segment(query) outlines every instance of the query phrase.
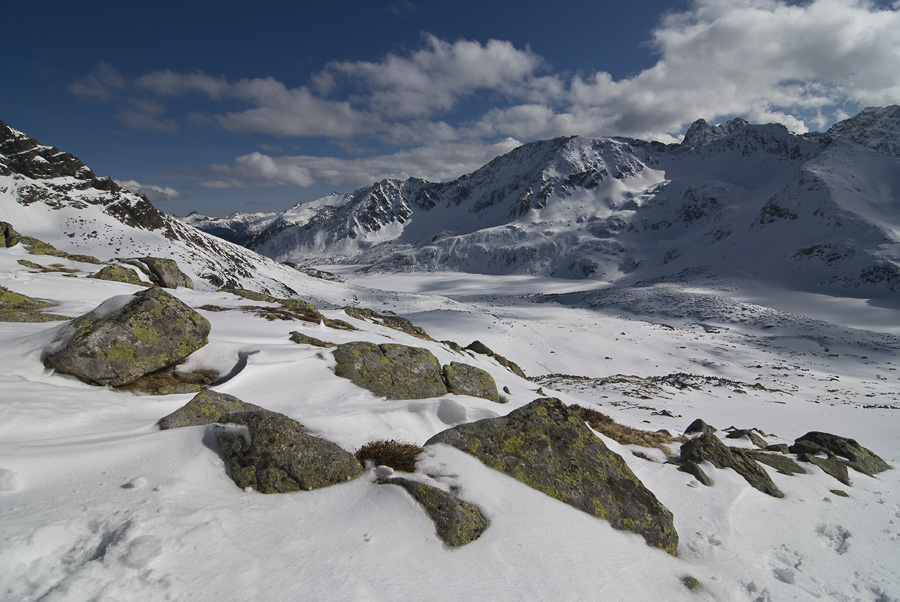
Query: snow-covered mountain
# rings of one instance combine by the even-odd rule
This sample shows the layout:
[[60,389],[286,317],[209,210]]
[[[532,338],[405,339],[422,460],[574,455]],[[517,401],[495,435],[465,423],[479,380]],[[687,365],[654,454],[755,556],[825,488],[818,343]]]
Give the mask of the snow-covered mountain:
[[159,256],[174,259],[198,287],[210,289],[225,286],[269,291],[273,294],[291,294],[303,276],[294,270],[239,246],[209,235],[159,211],[144,197],[126,190],[107,177],[99,178],[77,158],[52,146],[44,145],[0,121],[0,217],[22,234],[34,237],[68,253],[89,255],[106,262],[151,256]]
[[[739,118],[714,127],[701,120],[692,125],[681,144],[669,145],[622,138],[559,138],[525,145],[452,182],[434,183],[416,179],[384,180],[344,196],[333,195],[309,205],[300,205],[275,218],[253,219],[253,240],[242,242],[277,261],[368,264],[373,271],[455,270],[487,274],[520,274],[609,280],[621,284],[667,280],[747,277],[757,281],[804,290],[875,297],[900,291],[900,106],[867,109],[821,134],[794,135],[781,125],[752,125]],[[195,218],[197,227],[219,233],[229,222],[247,224],[246,216],[234,216],[211,227]]]

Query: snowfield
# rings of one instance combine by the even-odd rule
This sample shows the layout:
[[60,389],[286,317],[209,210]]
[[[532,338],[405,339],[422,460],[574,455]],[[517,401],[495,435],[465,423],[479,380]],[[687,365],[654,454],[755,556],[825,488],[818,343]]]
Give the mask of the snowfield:
[[[680,541],[677,559],[489,468],[463,453],[443,446],[429,446],[416,468],[481,508],[491,522],[483,537],[459,550],[444,547],[424,513],[402,488],[376,485],[371,469],[351,482],[315,491],[273,495],[242,491],[226,475],[211,426],[159,431],[154,423],[187,402],[192,395],[144,396],[91,386],[43,368],[39,354],[60,324],[0,323],[0,365],[0,600],[235,600],[304,598],[314,600],[610,599],[615,600],[896,600],[900,593],[900,470],[871,477],[851,472],[852,488],[808,465],[809,474],[789,477],[767,469],[786,498],[775,499],[758,492],[732,471],[703,466],[715,483],[709,489],[664,460],[664,453],[604,440],[674,514]],[[671,286],[660,299],[608,290],[572,293],[572,281],[521,278],[508,280],[462,274],[352,277],[342,285],[297,275],[291,287],[332,307],[324,315],[348,320],[364,330],[350,333],[303,322],[270,321],[242,311],[201,311],[212,323],[210,344],[193,355],[189,364],[229,372],[241,351],[252,352],[243,371],[215,389],[290,416],[349,450],[381,438],[419,443],[455,424],[503,414],[544,394],[598,409],[629,426],[680,432],[698,416],[715,427],[760,428],[771,443],[786,442],[815,429],[855,438],[895,467],[900,461],[900,444],[895,434],[900,414],[900,366],[895,319],[880,330],[863,330]],[[557,379],[522,380],[483,355],[467,358],[512,391],[505,406],[466,396],[387,402],[333,375],[330,352],[288,341],[291,329],[339,343],[351,340],[393,341],[430,348],[443,363],[459,357],[447,347],[351,318],[335,307],[350,303],[408,317],[437,340],[480,341],[521,365],[529,375],[635,376],[629,383]],[[90,266],[62,260],[77,276],[29,271],[16,262],[31,257],[20,247],[0,250],[0,286],[60,303],[53,311],[78,316],[113,296],[133,293],[138,287],[83,278]],[[235,308],[253,303],[224,292],[177,290],[172,293],[193,307],[213,305]],[[678,372],[725,379],[762,388],[698,380],[696,388],[678,389],[641,380]],[[687,575],[699,580],[704,589],[693,593],[680,582]],[[859,321],[859,306],[847,300],[848,321]],[[835,316],[842,301],[830,298],[827,312]]]

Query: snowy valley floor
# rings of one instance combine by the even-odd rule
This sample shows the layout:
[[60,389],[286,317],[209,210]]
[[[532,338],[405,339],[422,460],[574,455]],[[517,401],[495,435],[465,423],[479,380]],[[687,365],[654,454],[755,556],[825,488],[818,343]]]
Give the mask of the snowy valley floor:
[[[642,539],[562,504],[444,445],[427,448],[417,467],[483,510],[491,525],[480,539],[460,549],[448,549],[436,537],[433,524],[403,489],[376,485],[370,471],[352,482],[310,492],[270,495],[241,491],[226,474],[210,426],[158,431],[156,421],[185,404],[193,395],[143,396],[90,386],[43,368],[39,355],[60,323],[0,323],[0,601],[275,600],[749,600],[898,600],[900,587],[900,312],[851,301],[737,290],[729,297],[669,286],[621,291],[583,282],[445,274],[355,276],[345,272],[346,284],[304,278],[298,290],[331,317],[350,321],[362,329],[352,333],[303,322],[269,321],[236,308],[254,303],[225,292],[178,290],[173,293],[194,308],[212,304],[232,311],[199,311],[212,322],[210,344],[193,355],[189,366],[227,372],[249,351],[246,369],[215,389],[296,418],[312,431],[352,451],[377,438],[422,443],[434,434],[458,423],[504,414],[544,394],[600,410],[626,426],[680,433],[697,417],[719,429],[758,427],[772,443],[789,443],[809,431],[820,430],[854,438],[896,468],[873,478],[851,471],[851,488],[807,464],[808,474],[791,477],[766,469],[786,497],[777,500],[750,487],[735,472],[703,466],[715,484],[707,488],[666,460],[663,452],[605,441],[673,513],[680,540],[677,559],[646,545]],[[506,406],[463,395],[412,401],[384,401],[334,375],[331,352],[288,341],[292,330],[338,343],[359,339],[428,347],[442,363],[460,359],[448,346],[347,317],[339,307],[356,305],[409,318],[438,341],[481,342],[520,365],[533,380],[520,379],[486,356],[465,357],[511,390]],[[87,312],[111,296],[134,293],[138,287],[83,278],[92,267],[65,261],[77,277],[29,271],[15,262],[27,255],[16,248],[0,250],[0,286],[60,304],[48,311],[74,316]],[[684,372],[681,388],[649,379]],[[681,583],[684,576],[697,578],[704,588],[694,593]]]

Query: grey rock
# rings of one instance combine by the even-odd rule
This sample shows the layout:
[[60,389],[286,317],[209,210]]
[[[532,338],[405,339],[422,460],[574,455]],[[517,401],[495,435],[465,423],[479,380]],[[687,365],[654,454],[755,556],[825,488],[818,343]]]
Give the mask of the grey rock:
[[266,410],[228,414],[220,417],[219,422],[226,426],[217,426],[216,439],[224,455],[227,473],[239,487],[253,489],[262,493],[280,493],[315,489],[347,481],[359,475],[364,470],[355,456],[332,442],[313,436],[300,424],[284,415]]
[[91,277],[96,279],[119,282],[136,285],[143,284],[136,272],[129,268],[117,265],[107,265]]
[[693,476],[702,484],[707,487],[712,486],[712,481],[708,476],[696,462],[688,460],[683,462],[681,465],[681,470]]
[[752,429],[734,429],[727,432],[726,438],[735,439],[746,437],[757,447],[763,449],[769,444],[765,440]]
[[425,349],[395,344],[377,344],[366,342],[354,342],[339,345],[334,353],[336,362],[335,375],[349,379],[355,384],[387,399],[419,399],[443,396],[448,392],[443,380],[439,363],[432,353]]
[[783,496],[764,469],[757,464],[749,454],[737,448],[730,448],[724,445],[712,432],[706,431],[701,435],[682,444],[681,449],[681,459],[682,463],[691,461],[697,463],[708,461],[720,469],[730,468],[736,471],[752,486],[762,492],[779,498]]
[[697,419],[688,426],[684,432],[684,435],[715,433],[718,430],[706,423],[701,419]]
[[863,447],[855,440],[823,432],[809,432],[796,440],[794,445],[789,448],[792,453],[811,453],[824,452],[830,457],[837,456],[840,461],[857,471],[871,476],[892,468],[885,461],[868,449]]
[[487,372],[479,368],[466,364],[455,362],[443,366],[443,375],[450,393],[461,395],[468,395],[482,398],[499,403],[500,399],[496,384],[492,376]]
[[465,349],[481,354],[486,355],[494,359],[513,373],[523,378],[527,378],[523,370],[514,362],[501,355],[496,353],[481,342],[476,340],[466,347]]
[[832,457],[824,458],[808,453],[800,452],[797,457],[802,462],[811,463],[821,468],[827,474],[833,477],[845,485],[849,486],[853,485],[849,477],[849,472],[846,464],[833,456]]
[[615,528],[634,532],[644,537],[649,545],[660,548],[674,555],[679,541],[671,513],[636,477],[621,457],[613,452],[575,415],[559,399],[543,397],[504,416],[460,425],[433,436],[426,444],[442,443],[453,446],[478,458],[488,466],[506,474],[552,497],[599,518],[605,519]]
[[75,319],[64,327],[60,333],[60,346],[45,356],[45,363],[60,372],[73,375],[90,384],[118,386],[130,383],[142,376],[174,365],[207,343],[210,325],[206,319],[179,300],[159,288],[155,287],[137,293],[123,306],[104,315],[98,314],[96,310]]
[[448,546],[457,547],[465,545],[479,538],[488,526],[488,522],[477,506],[461,500],[450,493],[429,485],[401,477],[393,477],[381,481],[381,483],[401,486],[422,506],[435,525],[438,537]]
[[292,331],[290,334],[290,341],[300,344],[304,344],[324,348],[336,347],[335,344],[306,335],[296,331]]
[[260,411],[264,408],[243,401],[236,397],[230,395],[209,390],[205,390],[198,393],[183,407],[164,417],[158,422],[161,430],[183,427],[213,424],[219,422],[222,417],[230,414],[251,411]]
[[768,453],[761,451],[747,451],[751,458],[763,464],[770,466],[780,473],[785,475],[804,474],[808,472],[787,456],[777,453]]
[[763,448],[766,451],[775,452],[783,454],[789,453],[789,445],[782,443],[780,444],[774,444],[768,445]]
[[175,261],[167,258],[149,257],[144,257],[137,260],[131,260],[139,266],[146,269],[152,282],[164,288],[174,289],[181,287],[192,289],[194,288],[192,280],[185,274],[180,269]]
[[14,229],[12,225],[4,221],[0,221],[0,248],[6,248],[15,246],[19,241],[21,237],[19,233]]

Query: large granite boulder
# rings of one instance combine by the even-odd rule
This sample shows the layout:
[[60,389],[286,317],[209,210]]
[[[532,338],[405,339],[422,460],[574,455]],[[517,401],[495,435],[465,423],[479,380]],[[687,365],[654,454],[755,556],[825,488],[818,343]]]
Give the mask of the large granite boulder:
[[[756,462],[750,454],[738,448],[729,448],[713,433],[714,429],[704,424],[699,428],[687,430],[693,433],[702,433],[681,445],[681,461],[683,466],[690,467],[697,466],[704,461],[710,462],[717,468],[722,469],[731,468],[743,477],[751,486],[771,496],[780,498],[784,496],[771,479],[766,471]],[[686,468],[692,474],[698,474]]]
[[206,319],[179,300],[159,288],[155,287],[137,293],[130,297],[117,297],[109,300],[93,311],[78,318],[63,327],[57,341],[45,358],[45,363],[60,372],[73,375],[90,384],[118,386],[128,384],[147,374],[175,365],[193,352],[207,344],[210,325]]
[[448,546],[459,547],[478,539],[488,526],[488,522],[477,506],[461,500],[452,494],[435,487],[403,477],[393,477],[381,481],[381,483],[397,485],[405,489],[422,507],[435,524],[437,535]]
[[336,362],[335,375],[349,379],[355,384],[387,399],[419,399],[443,396],[448,392],[443,380],[440,365],[434,355],[426,349],[395,344],[384,344],[378,345],[368,342],[352,342],[340,345],[336,348],[334,355]]
[[265,409],[245,402],[234,396],[209,390],[205,390],[198,393],[183,407],[164,417],[158,422],[161,430],[190,426],[213,424],[219,422],[222,417],[230,414],[251,411],[261,411]]
[[504,473],[552,497],[599,518],[605,519],[616,529],[631,531],[641,535],[652,546],[658,547],[674,555],[678,545],[678,536],[673,524],[672,514],[639,480],[620,456],[612,451],[575,415],[557,398],[542,398],[512,412],[508,415],[460,425],[437,434],[426,444],[447,444],[474,455],[488,466]]
[[443,367],[443,375],[449,392],[460,395],[468,395],[481,398],[500,403],[500,396],[495,381],[489,373],[479,368],[458,362],[453,362]]
[[91,277],[97,279],[109,281],[119,282],[136,285],[141,285],[143,284],[138,275],[133,269],[118,265],[107,265]]
[[891,466],[878,456],[862,446],[855,440],[823,432],[809,432],[796,440],[789,450],[806,458],[813,457],[818,453],[824,453],[827,457],[857,471],[870,476],[891,469]]
[[132,263],[144,269],[149,275],[151,282],[165,288],[174,289],[181,287],[192,289],[194,288],[193,282],[185,273],[181,271],[177,264],[174,260],[166,258],[148,257],[144,257],[137,260],[131,260]]
[[252,489],[264,493],[278,493],[316,489],[350,480],[362,472],[363,468],[354,455],[332,442],[313,436],[300,424],[281,414],[266,410],[259,410],[222,415],[218,421],[226,426],[217,427],[216,438],[225,458],[227,473],[239,487]]

